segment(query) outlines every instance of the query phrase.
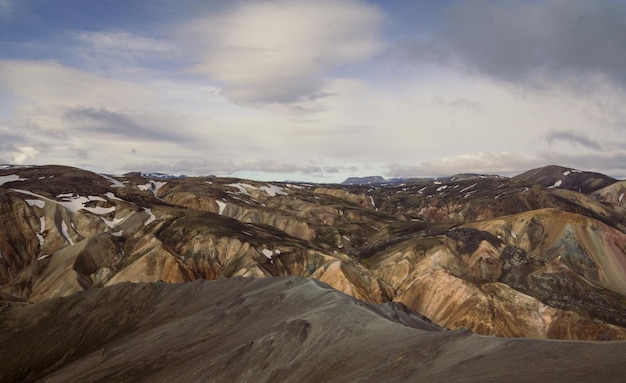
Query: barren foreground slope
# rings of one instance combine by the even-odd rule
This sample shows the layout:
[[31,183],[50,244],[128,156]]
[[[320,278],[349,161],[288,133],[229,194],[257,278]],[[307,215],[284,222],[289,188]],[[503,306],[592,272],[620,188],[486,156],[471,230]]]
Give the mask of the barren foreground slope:
[[295,277],[235,278],[177,284],[155,283],[121,283],[111,287],[90,289],[68,297],[51,299],[34,305],[3,304],[0,316],[0,382],[201,382],[288,382],[416,382],[527,382],[550,381],[585,382],[595,381],[612,382],[622,381],[626,368],[623,362],[626,342],[588,342],[509,339],[479,336],[466,331],[444,331],[398,304],[373,304],[361,302],[314,280]]

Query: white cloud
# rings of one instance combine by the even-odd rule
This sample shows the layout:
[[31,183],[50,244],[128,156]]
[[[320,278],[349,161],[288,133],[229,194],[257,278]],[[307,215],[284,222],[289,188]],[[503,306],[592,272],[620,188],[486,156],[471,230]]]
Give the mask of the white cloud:
[[28,146],[18,148],[18,151],[13,154],[13,162],[16,164],[23,164],[32,159],[35,158],[38,153],[38,150],[32,147]]
[[536,155],[517,152],[482,152],[478,153],[467,153],[454,156],[447,156],[430,161],[423,162],[415,165],[403,165],[393,164],[389,165],[389,176],[393,177],[412,176],[443,176],[452,175],[460,173],[481,173],[505,175],[513,175],[532,168],[545,165],[540,158]]
[[120,77],[132,78],[152,67],[157,72],[159,67],[164,62],[174,62],[181,59],[181,52],[176,45],[167,40],[144,36],[124,30],[115,30],[111,31],[84,31],[72,32],[63,36],[63,41],[67,41],[67,45],[60,48],[69,52],[70,61],[79,63],[80,67],[98,73]]
[[173,49],[172,45],[165,41],[139,35],[126,31],[119,30],[117,31],[100,31],[96,32],[92,31],[83,31],[77,32],[72,35],[80,44],[89,47],[93,50],[107,52],[118,52],[122,51],[131,52],[135,54],[143,52],[167,52]]
[[198,64],[193,67],[194,72],[207,74],[211,79],[223,85],[224,94],[236,102],[253,103],[291,102],[318,96],[326,74],[335,67],[366,60],[378,52],[382,43],[377,35],[383,16],[375,7],[355,1],[340,1],[322,0],[313,2],[278,0],[267,2],[247,2],[224,14],[197,19],[186,26],[181,35],[187,47],[197,53]]
[[29,102],[24,104],[43,107],[51,105],[75,105],[79,103],[86,105],[106,105],[107,108],[114,109],[132,108],[149,104],[153,99],[153,92],[149,89],[136,84],[102,77],[52,62],[34,61],[0,60],[0,84],[7,91]]

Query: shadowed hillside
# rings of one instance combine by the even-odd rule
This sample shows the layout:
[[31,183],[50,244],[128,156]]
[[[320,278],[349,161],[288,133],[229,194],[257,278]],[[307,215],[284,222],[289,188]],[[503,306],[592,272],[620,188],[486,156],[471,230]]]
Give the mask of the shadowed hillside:
[[270,382],[283,381],[314,382],[380,381],[391,382],[429,381],[434,382],[566,381],[571,382],[620,381],[626,371],[623,361],[626,343],[572,342],[481,337],[467,331],[451,332],[441,329],[399,304],[372,304],[358,301],[314,280],[291,277],[277,278],[236,278],[175,284],[156,283],[138,284],[121,283],[107,288],[90,289],[66,298],[55,298],[33,305],[3,305],[0,317],[0,359],[0,382],[102,382],[125,381],[141,382],[238,381]]

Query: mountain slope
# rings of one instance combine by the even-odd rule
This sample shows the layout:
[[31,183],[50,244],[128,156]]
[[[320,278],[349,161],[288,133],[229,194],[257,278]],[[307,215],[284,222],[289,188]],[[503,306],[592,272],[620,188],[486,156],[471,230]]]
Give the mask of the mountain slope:
[[607,186],[618,181],[613,178],[599,173],[583,171],[554,165],[547,166],[530,170],[512,178],[522,180],[538,184],[546,187],[561,188],[585,193],[589,193]]
[[273,381],[330,382],[362,381],[406,382],[420,380],[435,382],[494,382],[503,380],[520,382],[566,380],[571,382],[614,381],[621,379],[626,371],[622,356],[626,349],[625,342],[602,343],[545,341],[480,337],[465,331],[453,332],[443,331],[400,306],[369,304],[357,301],[318,282],[294,277],[256,279],[236,278],[178,284],[119,284],[105,288],[91,289],[69,297],[52,299],[36,304],[17,306],[3,305],[0,317],[0,357],[3,362],[0,368],[0,381],[83,382],[133,381],[140,382],[204,381],[222,382],[241,381],[269,382]]

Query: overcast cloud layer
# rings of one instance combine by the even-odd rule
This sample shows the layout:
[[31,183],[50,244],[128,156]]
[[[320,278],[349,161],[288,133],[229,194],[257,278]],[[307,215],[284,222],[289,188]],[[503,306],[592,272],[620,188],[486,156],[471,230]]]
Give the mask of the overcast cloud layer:
[[465,171],[514,175],[534,167],[555,164],[626,178],[626,49],[626,0],[460,1],[441,2],[298,0],[208,2],[199,0],[161,1],[0,0],[0,162],[22,164],[67,164],[101,172],[156,171],[190,175],[213,174],[276,180],[339,182],[349,176],[444,176]]

